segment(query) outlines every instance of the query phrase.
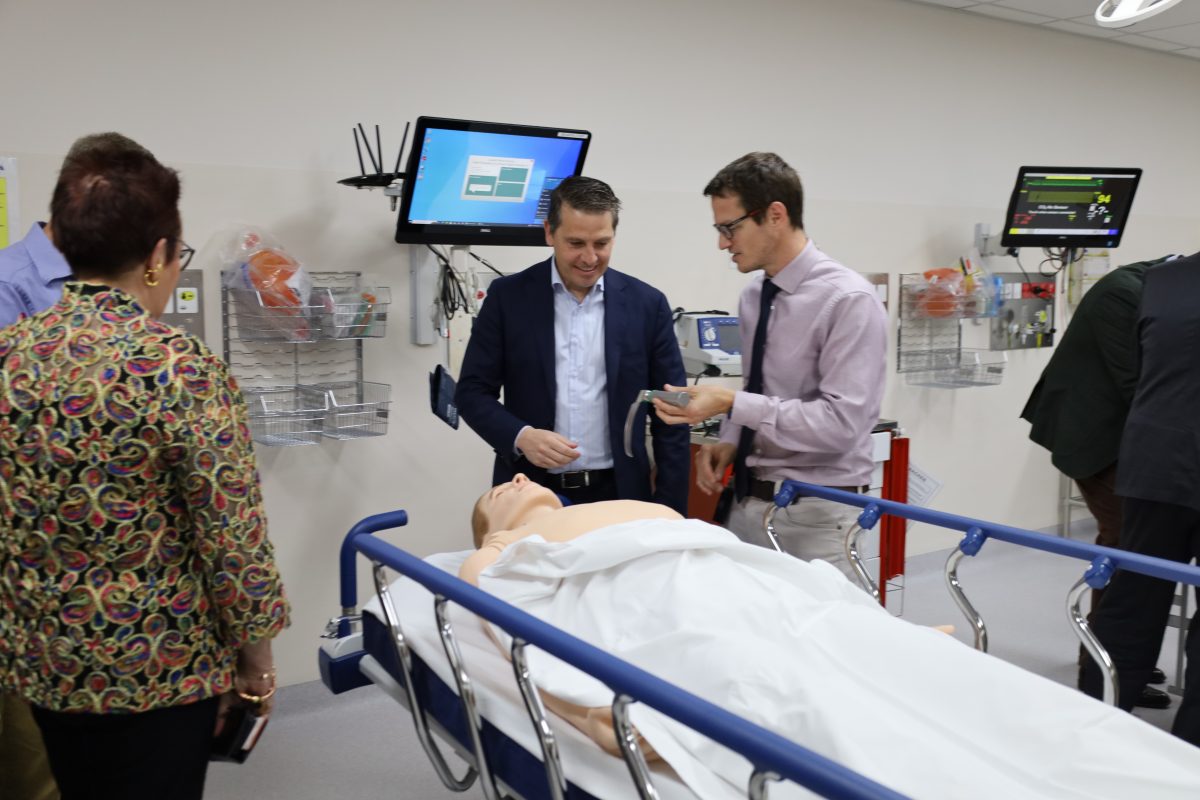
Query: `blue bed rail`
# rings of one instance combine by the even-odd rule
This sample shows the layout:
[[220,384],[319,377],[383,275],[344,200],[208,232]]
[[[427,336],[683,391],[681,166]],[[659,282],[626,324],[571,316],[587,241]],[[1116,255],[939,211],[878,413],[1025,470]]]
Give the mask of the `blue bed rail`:
[[[757,725],[750,722],[619,659],[496,598],[401,549],[376,538],[370,534],[407,524],[407,514],[401,510],[367,517],[355,525],[345,537],[340,551],[341,599],[344,615],[353,614],[356,604],[355,552],[420,583],[434,595],[444,597],[501,627],[512,635],[594,676],[619,695],[626,695],[667,715],[748,758],[756,771],[791,780],[822,796],[842,800],[904,800],[905,796]],[[349,636],[349,621],[344,618],[337,625],[339,636]]]
[[944,573],[946,586],[955,602],[972,626],[976,649],[987,652],[987,628],[982,617],[966,597],[957,575],[958,564],[965,557],[975,556],[989,538],[1089,562],[1088,568],[1067,594],[1066,611],[1073,631],[1084,648],[1099,666],[1103,675],[1103,700],[1112,705],[1118,704],[1118,675],[1112,659],[1091,628],[1081,610],[1080,603],[1088,588],[1101,589],[1107,585],[1118,568],[1186,585],[1200,586],[1200,567],[1171,561],[1113,548],[1081,542],[967,517],[795,481],[784,481],[764,517],[765,532],[776,548],[780,548],[771,523],[776,512],[789,505],[799,496],[812,496],[862,508],[855,526],[848,531],[845,546],[846,556],[863,587],[879,600],[881,596],[877,586],[863,565],[857,550],[857,540],[860,532],[873,528],[883,513],[962,532],[964,536],[946,562]]
[[958,548],[968,555],[974,555],[989,538],[1092,562],[1088,584],[1093,588],[1103,588],[1117,568],[1190,585],[1200,585],[1200,567],[1178,563],[1113,548],[1087,543],[911,505],[800,482],[787,480],[783,482],[774,502],[779,509],[790,505],[797,496],[813,496],[863,508],[867,517],[860,516],[859,524],[864,528],[870,529],[883,513],[966,533]]

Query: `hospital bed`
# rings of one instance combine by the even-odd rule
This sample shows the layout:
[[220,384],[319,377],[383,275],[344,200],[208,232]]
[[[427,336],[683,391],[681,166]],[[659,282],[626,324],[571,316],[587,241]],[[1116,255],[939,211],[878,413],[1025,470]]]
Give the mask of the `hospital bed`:
[[[486,798],[591,798],[636,797],[672,800],[696,796],[661,762],[649,767],[629,720],[629,705],[642,702],[744,756],[752,766],[746,773],[746,796],[765,799],[772,781],[791,780],[819,796],[849,800],[901,800],[905,796],[682,690],[537,619],[455,577],[468,552],[440,554],[425,561],[372,535],[408,524],[405,511],[396,511],[362,519],[344,538],[340,555],[342,615],[331,619],[318,657],[322,680],[333,693],[341,693],[373,682],[411,712],[417,735],[439,778],[450,790],[465,791],[477,781]],[[537,647],[604,682],[613,692],[613,719],[623,759],[615,759],[579,731],[546,713],[528,670],[525,648]],[[355,567],[359,553],[371,560],[377,596],[358,613]],[[511,664],[502,656],[473,615],[483,617],[512,635]],[[446,755],[446,747],[461,760],[458,776]],[[391,584],[388,569],[411,579]]]
[[[373,682],[411,711],[418,736],[444,785],[462,792],[478,780],[486,798],[695,797],[685,782],[660,763],[649,769],[628,720],[630,703],[644,703],[746,757],[746,795],[765,798],[771,780],[789,780],[821,796],[840,798],[890,798],[902,795],[607,654],[455,578],[466,553],[440,554],[424,561],[371,535],[407,524],[407,515],[401,511],[365,518],[346,535],[341,552],[341,615],[332,620],[319,656],[322,678],[335,694]],[[988,537],[1087,560],[1090,567],[1068,600],[1077,628],[1090,636],[1077,605],[1085,586],[1103,584],[1117,567],[1200,585],[1200,569],[883,500],[790,482],[784,484],[772,509],[786,507],[797,494],[819,496],[864,509],[847,537],[847,549],[869,591],[873,586],[857,555],[857,538],[886,513],[965,532],[965,538],[946,566],[947,582],[975,629],[977,649],[986,649],[986,628],[957,583],[956,568],[960,558],[977,553]],[[526,646],[536,647],[596,677],[612,690],[614,720],[623,759],[615,759],[561,719],[547,715],[533,686],[525,653]],[[357,612],[355,565],[359,553],[372,561],[377,598]],[[477,613],[514,637],[510,664],[474,618]],[[448,747],[467,767],[457,778],[444,753]],[[1091,647],[1103,663],[1107,656],[1092,636]],[[410,579],[389,583],[388,568]],[[769,534],[773,512],[765,520]]]
[[1193,586],[1200,586],[1200,566],[1188,565],[1113,548],[1071,540],[911,505],[790,480],[782,482],[774,500],[764,513],[764,525],[768,538],[778,551],[783,552],[774,531],[773,520],[777,512],[799,497],[809,496],[822,498],[863,509],[845,536],[845,554],[861,585],[879,601],[881,592],[865,566],[861,556],[860,539],[886,514],[961,532],[965,535],[947,559],[944,572],[947,589],[972,628],[975,648],[986,653],[988,648],[987,627],[982,617],[967,598],[957,574],[958,566],[964,558],[976,556],[989,538],[1032,549],[1087,561],[1089,566],[1066,594],[1066,611],[1074,633],[1105,674],[1104,702],[1117,705],[1117,674],[1110,656],[1094,634],[1080,610],[1080,602],[1086,590],[1105,588],[1118,568]]

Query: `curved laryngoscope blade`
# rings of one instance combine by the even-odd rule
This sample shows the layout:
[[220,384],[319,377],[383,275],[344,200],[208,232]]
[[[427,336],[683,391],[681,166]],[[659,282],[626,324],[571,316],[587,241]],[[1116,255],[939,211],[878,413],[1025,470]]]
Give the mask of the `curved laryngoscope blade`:
[[684,408],[690,400],[690,395],[686,392],[677,392],[658,390],[643,390],[638,393],[636,400],[631,405],[626,420],[624,430],[624,449],[626,456],[633,458],[632,442],[634,425],[640,405],[651,401],[656,398],[661,399],[668,404]]

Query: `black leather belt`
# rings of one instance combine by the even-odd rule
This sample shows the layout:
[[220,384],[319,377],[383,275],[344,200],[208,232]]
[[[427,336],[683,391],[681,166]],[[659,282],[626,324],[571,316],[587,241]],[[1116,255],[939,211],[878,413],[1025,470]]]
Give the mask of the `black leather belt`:
[[[749,496],[769,502],[773,502],[777,492],[776,487],[776,482],[757,479],[752,478],[750,482]],[[869,486],[830,486],[822,487],[858,494],[867,492]],[[795,500],[800,500],[799,495]]]
[[612,468],[596,470],[583,470],[548,474],[548,479],[552,488],[571,489],[580,489],[602,484],[612,479],[614,470]]

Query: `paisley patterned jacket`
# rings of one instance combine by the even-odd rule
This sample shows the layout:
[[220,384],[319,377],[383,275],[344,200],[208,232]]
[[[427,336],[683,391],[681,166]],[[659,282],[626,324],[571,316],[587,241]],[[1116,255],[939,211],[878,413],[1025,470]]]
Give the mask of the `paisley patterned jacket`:
[[238,647],[276,634],[288,624],[289,609],[269,542],[244,401],[225,364],[195,337],[151,318],[132,296],[118,289],[68,282],[56,306],[0,330],[0,688],[51,710],[102,713],[136,712],[197,701],[231,690]]

